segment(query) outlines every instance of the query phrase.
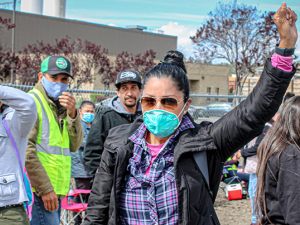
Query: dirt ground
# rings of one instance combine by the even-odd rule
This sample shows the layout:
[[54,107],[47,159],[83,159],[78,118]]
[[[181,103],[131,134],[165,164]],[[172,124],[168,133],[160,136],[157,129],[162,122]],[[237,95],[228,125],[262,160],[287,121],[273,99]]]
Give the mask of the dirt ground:
[[217,198],[215,202],[215,210],[218,216],[221,225],[250,225],[251,223],[251,204],[249,196],[245,199],[239,200],[234,200],[230,201],[226,199],[225,193],[221,190],[220,189]]

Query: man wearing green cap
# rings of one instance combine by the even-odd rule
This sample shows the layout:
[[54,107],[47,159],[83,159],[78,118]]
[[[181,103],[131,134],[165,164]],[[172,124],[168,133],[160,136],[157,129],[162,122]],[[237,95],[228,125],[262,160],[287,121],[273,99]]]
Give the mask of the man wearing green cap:
[[66,196],[69,190],[71,171],[71,159],[70,152],[75,152],[81,145],[83,138],[83,133],[79,114],[75,107],[75,100],[73,96],[66,91],[68,86],[71,75],[71,64],[69,60],[62,56],[50,56],[43,61],[41,65],[41,71],[38,75],[39,80],[34,89],[29,92],[36,102],[38,117],[34,127],[30,133],[28,143],[26,154],[26,167],[30,178],[34,193],[34,200],[31,224],[38,225],[42,224],[49,225],[58,225],[60,222],[60,200]]

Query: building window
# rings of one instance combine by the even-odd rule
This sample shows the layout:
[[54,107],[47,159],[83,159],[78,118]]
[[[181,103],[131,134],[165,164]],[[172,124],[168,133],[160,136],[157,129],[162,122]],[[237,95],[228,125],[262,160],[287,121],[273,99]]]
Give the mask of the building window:
[[[216,95],[219,95],[219,88],[216,88],[215,91]],[[219,98],[217,97],[216,96],[215,101],[219,101]]]
[[[207,95],[211,95],[211,87],[207,87]],[[210,101],[210,97],[207,97],[207,101]]]

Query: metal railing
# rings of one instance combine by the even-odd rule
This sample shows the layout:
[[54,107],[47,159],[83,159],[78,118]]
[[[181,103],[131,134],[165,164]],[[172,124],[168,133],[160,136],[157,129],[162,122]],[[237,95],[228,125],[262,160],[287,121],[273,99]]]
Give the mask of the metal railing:
[[[239,96],[233,95],[218,95],[196,94],[192,93],[190,96],[192,100],[192,105],[189,109],[189,112],[195,120],[211,120],[213,121],[224,115],[231,110],[236,99],[244,100],[247,96],[243,95]],[[97,107],[97,111],[101,110],[107,106],[111,98],[116,95],[116,91],[94,90],[72,89],[68,89],[66,90],[75,97],[77,109],[82,101],[91,101],[95,103]],[[34,84],[25,83],[23,84],[19,84],[1,83],[1,85],[9,86],[27,92],[34,88]]]

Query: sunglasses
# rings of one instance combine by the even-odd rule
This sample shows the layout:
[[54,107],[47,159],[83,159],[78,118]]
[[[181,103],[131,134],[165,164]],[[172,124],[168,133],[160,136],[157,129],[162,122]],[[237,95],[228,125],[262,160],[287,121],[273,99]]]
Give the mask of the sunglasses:
[[144,110],[147,111],[153,109],[156,105],[159,100],[164,109],[171,111],[175,111],[177,108],[180,102],[182,102],[184,99],[178,102],[176,98],[168,97],[163,98],[147,97],[142,97],[141,100],[141,104]]

